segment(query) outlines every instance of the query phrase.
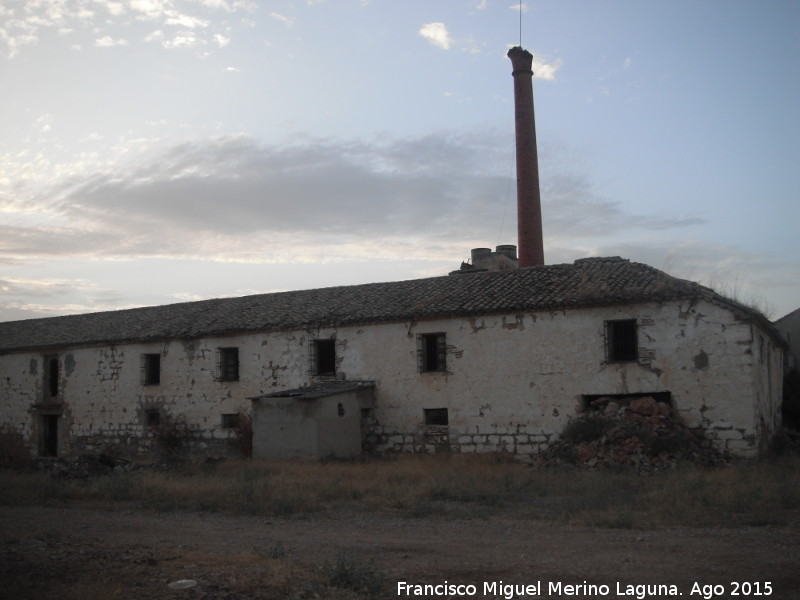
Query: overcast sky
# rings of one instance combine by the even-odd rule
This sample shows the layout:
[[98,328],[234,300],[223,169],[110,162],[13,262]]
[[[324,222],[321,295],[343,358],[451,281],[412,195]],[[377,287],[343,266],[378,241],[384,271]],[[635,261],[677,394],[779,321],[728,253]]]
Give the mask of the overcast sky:
[[521,6],[512,2],[489,0],[1,0],[0,21],[0,321],[161,304],[195,299],[441,275],[457,268],[473,248],[516,243],[513,86],[507,48],[520,43],[534,54],[534,82],[547,264],[567,262],[586,256],[620,255],[699,282],[762,308],[774,319],[800,307],[800,115],[800,2],[793,0],[531,0]]

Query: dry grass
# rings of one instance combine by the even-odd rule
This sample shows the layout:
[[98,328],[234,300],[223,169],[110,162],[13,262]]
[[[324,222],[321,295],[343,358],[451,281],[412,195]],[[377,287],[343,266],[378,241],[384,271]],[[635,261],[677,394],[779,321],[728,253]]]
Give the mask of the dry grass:
[[[256,548],[231,554],[221,554],[176,547],[153,549],[140,546],[112,547],[77,545],[67,536],[35,535],[28,538],[14,540],[14,550],[5,554],[13,559],[14,565],[0,565],[0,599],[83,600],[90,598],[109,600],[136,598],[257,598],[265,600],[284,600],[288,598],[325,598],[331,600],[357,600],[367,594],[372,598],[386,597],[385,577],[371,562],[360,562],[343,555],[339,556],[334,564],[308,565],[289,556],[285,550]],[[167,582],[194,578],[199,587],[184,591],[170,591]],[[22,556],[26,557],[28,564],[35,564],[33,577],[23,565]]]
[[210,465],[190,465],[166,472],[146,469],[79,480],[56,480],[43,473],[1,471],[0,504],[78,503],[96,505],[119,503],[159,511],[191,510],[276,516],[299,515],[350,506],[360,509],[419,517],[431,516],[485,518],[499,514],[527,519],[547,519],[579,525],[644,528],[683,525],[769,525],[786,523],[800,507],[800,457],[790,457],[768,462],[742,462],[716,470],[690,467],[644,477],[629,471],[535,470],[496,456],[405,456],[392,459],[357,462],[287,462],[252,460],[230,460]]

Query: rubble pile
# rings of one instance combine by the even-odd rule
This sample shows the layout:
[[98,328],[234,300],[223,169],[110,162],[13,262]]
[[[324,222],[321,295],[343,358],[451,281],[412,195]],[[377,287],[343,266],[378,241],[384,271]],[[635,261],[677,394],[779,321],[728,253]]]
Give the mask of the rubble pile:
[[629,466],[641,471],[657,471],[675,467],[680,461],[707,466],[719,466],[727,463],[724,455],[712,447],[703,437],[687,427],[673,412],[668,403],[658,401],[650,396],[631,396],[627,397],[601,397],[593,400],[580,417],[570,422],[563,432],[560,440],[549,447],[547,451],[534,458],[534,466],[574,465],[583,468],[600,468],[612,466]]
[[68,479],[84,479],[95,476],[109,474],[113,472],[138,470],[139,465],[127,460],[105,454],[85,453],[73,458],[39,458],[35,460],[35,467],[40,470],[44,470],[54,477]]
[[[136,462],[119,457],[103,453],[84,453],[74,457],[39,457],[33,460],[33,468],[47,473],[52,477],[62,479],[84,479],[116,473],[146,470],[157,471],[170,471],[182,468],[188,464],[188,460],[180,457],[170,456],[150,463]],[[208,456],[201,462],[205,466],[213,466],[228,459],[223,456]]]

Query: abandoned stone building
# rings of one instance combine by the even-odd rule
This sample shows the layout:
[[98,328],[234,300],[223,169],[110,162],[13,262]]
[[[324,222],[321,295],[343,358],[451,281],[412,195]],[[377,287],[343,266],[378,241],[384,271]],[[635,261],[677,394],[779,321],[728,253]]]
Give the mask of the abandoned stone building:
[[698,285],[644,265],[617,258],[586,258],[571,264],[544,265],[530,53],[516,46],[508,52],[514,70],[518,246],[473,250],[471,262],[449,276],[211,300],[128,310],[0,323],[0,427],[20,433],[36,454],[50,456],[92,450],[132,454],[149,449],[166,423],[185,422],[196,452],[218,453],[238,438],[241,423],[251,418],[253,455],[270,457],[351,456],[363,450],[407,452],[507,452],[524,457],[546,449],[588,404],[603,397],[651,396],[718,448],[740,456],[759,455],[779,426],[784,342],[763,315]]
[[673,277],[652,267],[618,258],[588,258],[565,264],[491,271],[463,270],[448,276],[221,299],[118,311],[0,323],[0,424],[21,432],[38,454],[49,455],[95,450],[136,454],[151,445],[155,429],[170,416],[185,419],[198,452],[217,453],[235,437],[240,413],[253,416],[255,455],[268,456],[353,455],[365,444],[379,451],[434,451],[535,453],[548,446],[589,401],[600,396],[652,396],[721,449],[743,456],[759,455],[780,423],[783,341],[761,314],[695,283]]

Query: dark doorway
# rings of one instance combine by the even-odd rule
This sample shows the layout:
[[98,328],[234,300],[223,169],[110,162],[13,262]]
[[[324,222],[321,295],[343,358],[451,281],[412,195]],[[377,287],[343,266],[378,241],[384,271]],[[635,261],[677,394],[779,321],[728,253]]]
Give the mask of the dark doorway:
[[41,455],[47,457],[58,457],[58,433],[59,415],[52,414],[41,415]]

